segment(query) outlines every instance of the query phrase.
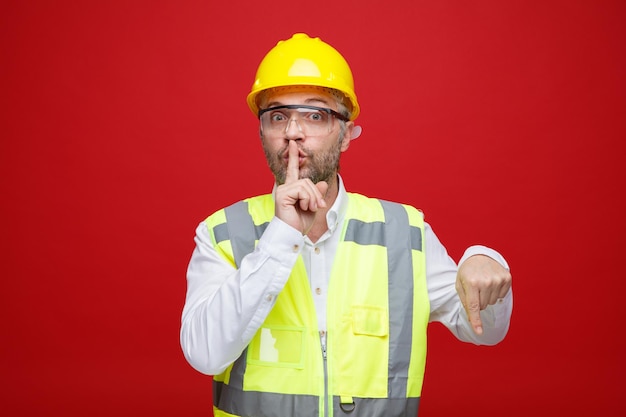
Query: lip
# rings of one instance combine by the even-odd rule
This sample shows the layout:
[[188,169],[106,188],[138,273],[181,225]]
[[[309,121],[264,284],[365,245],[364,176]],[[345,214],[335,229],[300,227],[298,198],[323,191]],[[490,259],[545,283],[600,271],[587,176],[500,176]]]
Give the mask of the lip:
[[[303,164],[306,158],[306,157],[299,156],[298,160],[298,164],[300,168]],[[288,166],[289,162],[289,158],[287,157],[288,158],[283,158],[283,159],[285,166]]]
[[[306,159],[307,155],[300,151],[299,152],[298,156],[299,164],[301,165],[305,159]],[[286,164],[288,164],[289,158],[289,152],[287,151],[283,153],[282,158]]]

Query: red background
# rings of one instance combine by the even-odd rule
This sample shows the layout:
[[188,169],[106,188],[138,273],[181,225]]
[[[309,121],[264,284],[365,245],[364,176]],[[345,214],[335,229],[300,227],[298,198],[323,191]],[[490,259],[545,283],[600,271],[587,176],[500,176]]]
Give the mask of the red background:
[[510,333],[503,343],[489,349],[458,343],[440,325],[431,325],[427,371],[420,416],[623,415],[624,358],[623,323],[625,223],[625,3],[621,1],[345,1],[337,2],[183,1],[14,1],[0,5],[0,116],[1,274],[0,309],[2,320],[0,414],[8,416],[196,416],[210,415],[210,379],[194,371],[184,360],[177,340],[184,297],[186,268],[193,246],[193,229],[206,215],[240,198],[269,191],[272,185],[257,136],[257,123],[244,102],[259,60],[277,41],[301,30],[335,45],[352,65],[362,112],[358,121],[365,131],[344,156],[341,171],[350,190],[419,206],[455,259],[472,243],[496,247],[511,263],[515,290],[515,307]]

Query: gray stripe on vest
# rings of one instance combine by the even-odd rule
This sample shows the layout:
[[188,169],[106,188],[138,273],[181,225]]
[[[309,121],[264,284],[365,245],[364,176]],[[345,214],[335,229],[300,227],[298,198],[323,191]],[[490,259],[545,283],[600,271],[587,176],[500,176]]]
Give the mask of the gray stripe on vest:
[[346,411],[343,410],[340,405],[340,397],[336,396],[333,399],[333,416],[364,417],[417,417],[418,413],[420,397],[387,399],[371,398],[360,398],[354,397],[353,411],[350,411],[350,405],[344,407]]
[[[218,241],[218,235],[225,240],[230,240],[233,253],[234,261],[239,269],[243,257],[254,251],[255,245],[255,240],[258,240],[267,226],[267,222],[257,227],[254,223],[249,211],[247,202],[241,201],[230,206],[225,209],[226,223],[226,230],[215,231],[216,241]],[[230,375],[230,385],[236,388],[242,389],[244,376],[247,365],[247,346],[241,355],[233,364]],[[250,238],[250,231],[254,231],[255,239]]]
[[219,243],[223,241],[227,241],[229,238],[228,226],[227,223],[223,223],[214,227],[213,230],[214,235],[216,243]]
[[239,202],[230,206],[225,209],[226,222],[233,252],[235,262],[238,268],[244,256],[254,250],[254,241],[249,238],[249,231],[255,227],[252,219],[248,212],[248,202]]
[[[300,417],[307,417],[319,415],[319,397],[311,395],[290,395],[252,391],[245,391],[245,394],[238,389],[220,382],[214,381],[214,400],[214,405],[221,410],[234,415],[245,417],[257,416],[270,417],[283,417],[287,416]],[[215,393],[220,393],[217,397]]]
[[[319,415],[319,401],[317,396],[307,395],[289,395],[251,391],[246,391],[244,395],[238,390],[218,381],[213,381],[214,389],[214,405],[221,410],[234,415],[246,417],[251,416],[280,417],[288,416],[299,417],[307,417]],[[336,396],[333,399],[333,415],[338,416],[363,417],[416,417],[418,413],[420,397],[388,399],[368,398],[353,398],[355,408],[351,411],[343,411],[340,404],[340,397]]]
[[409,366],[411,357],[413,309],[413,285],[412,242],[407,211],[402,205],[385,201],[381,201],[385,215],[385,240],[387,244],[388,269],[389,343],[389,368],[388,393],[389,398],[406,398]]
[[[374,245],[385,246],[383,239],[384,232],[383,234],[384,223],[380,222],[374,222],[368,223],[353,219],[349,221],[346,231],[345,241],[350,241],[362,245]],[[406,226],[410,228],[411,248],[415,250],[422,251],[422,240],[421,229],[415,226]]]
[[[241,201],[230,206],[225,209],[227,231],[221,230],[215,231],[216,241],[228,240],[230,239],[235,262],[238,268],[244,256],[252,252],[255,247],[255,240],[258,240],[268,226],[268,222],[261,225],[255,225],[249,212],[247,202]],[[250,240],[250,231],[254,231],[255,239]],[[218,240],[218,232],[220,239],[222,240]]]
[[228,240],[228,227],[226,223],[223,223],[218,225],[213,228],[213,232],[215,240],[216,243],[220,243],[220,242]]
[[372,222],[368,223],[355,219],[351,219],[348,224],[344,240],[354,242],[361,245],[376,245],[383,246],[385,245],[383,232],[384,226],[384,222]]
[[422,236],[421,229],[418,227],[414,226],[410,226],[411,247],[413,250],[422,251]]
[[[214,227],[214,234],[216,243],[221,243],[219,242],[230,240],[230,233],[228,229],[228,223],[223,223]],[[260,225],[254,225],[254,231],[256,240],[260,239],[261,235],[263,234],[269,223],[267,222]]]

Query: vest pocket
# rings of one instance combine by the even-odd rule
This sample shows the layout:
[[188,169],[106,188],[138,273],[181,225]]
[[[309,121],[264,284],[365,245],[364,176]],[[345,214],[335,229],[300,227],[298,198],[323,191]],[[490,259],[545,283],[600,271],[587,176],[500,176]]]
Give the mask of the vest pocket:
[[304,346],[305,328],[299,327],[263,325],[259,330],[249,344],[247,361],[250,364],[275,367],[286,367],[300,369],[304,369]]
[[388,313],[385,307],[366,305],[352,305],[347,308],[338,323],[336,330],[332,335],[328,332],[333,344],[328,347],[332,350],[333,365],[338,376],[335,380],[337,394],[343,396],[379,398],[385,398],[387,394],[388,382],[389,330]]
[[387,336],[389,332],[389,323],[386,309],[380,307],[370,306],[352,306],[351,308],[352,330],[355,335],[363,335],[381,337]]

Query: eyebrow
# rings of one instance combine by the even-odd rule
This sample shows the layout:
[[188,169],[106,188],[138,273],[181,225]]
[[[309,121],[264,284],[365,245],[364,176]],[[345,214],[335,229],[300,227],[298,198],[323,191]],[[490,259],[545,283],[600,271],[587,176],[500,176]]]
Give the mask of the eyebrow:
[[[328,101],[323,99],[324,98],[309,98],[304,101],[304,104],[320,103],[325,105],[327,106],[329,105]],[[285,104],[279,101],[271,101],[266,104],[267,108],[283,105]]]

